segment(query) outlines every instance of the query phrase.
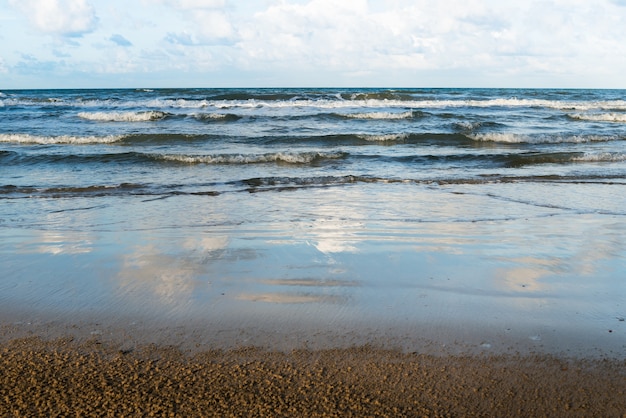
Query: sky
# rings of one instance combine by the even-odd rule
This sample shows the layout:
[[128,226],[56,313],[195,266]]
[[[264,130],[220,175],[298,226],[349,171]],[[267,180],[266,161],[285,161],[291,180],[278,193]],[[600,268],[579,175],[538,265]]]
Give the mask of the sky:
[[217,0],[0,0],[0,89],[31,88],[246,87],[526,87],[549,88],[626,88],[626,0]]

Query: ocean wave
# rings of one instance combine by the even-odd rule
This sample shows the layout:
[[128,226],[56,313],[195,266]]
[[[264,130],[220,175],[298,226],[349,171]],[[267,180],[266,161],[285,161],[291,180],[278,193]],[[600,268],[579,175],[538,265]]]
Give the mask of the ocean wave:
[[584,182],[591,181],[606,184],[623,184],[623,177],[577,175],[572,176],[550,175],[493,176],[479,177],[456,177],[428,179],[393,177],[384,177],[360,175],[302,177],[265,177],[251,178],[230,183],[244,186],[243,191],[252,192],[276,191],[333,186],[340,186],[358,183],[373,184],[410,184],[439,186],[468,184],[473,185],[520,182],[535,183],[544,183],[548,182],[559,183]]
[[578,152],[550,152],[546,153],[538,152],[527,152],[529,153],[507,155],[499,158],[502,162],[504,166],[511,168],[519,168],[528,166],[550,164],[568,164],[572,162],[582,154]]
[[455,122],[451,125],[455,130],[455,131],[467,133],[473,132],[485,128],[499,128],[505,126],[501,123],[490,121],[462,121],[460,122]]
[[347,154],[343,152],[302,152],[298,153],[290,152],[275,152],[277,153],[257,154],[231,154],[209,155],[178,155],[174,154],[160,155],[155,155],[155,158],[188,164],[251,164],[274,163],[299,164],[308,164],[319,161],[345,158]]
[[199,113],[197,114],[193,114],[192,117],[199,121],[209,122],[228,121],[235,121],[241,119],[241,117],[237,115],[229,113]]
[[69,186],[47,187],[25,186],[5,185],[0,187],[0,195],[11,195],[15,197],[37,197],[54,198],[72,196],[107,196],[115,194],[121,194],[141,192],[146,186],[140,184],[128,183],[120,183],[122,184],[108,185]]
[[208,100],[217,101],[240,101],[251,100],[274,101],[289,101],[296,100],[303,97],[301,93],[284,93],[258,92],[254,93],[248,92],[234,92],[222,94],[212,95],[208,97]]
[[137,112],[130,111],[126,112],[80,112],[77,116],[83,119],[101,122],[143,122],[160,120],[165,118],[170,114],[160,111],[139,111]]
[[425,109],[431,109],[460,108],[464,107],[475,108],[507,107],[512,108],[545,108],[561,110],[576,110],[580,111],[599,110],[626,110],[626,101],[622,100],[600,101],[566,101],[539,99],[502,98],[481,100],[471,99],[434,99],[420,100],[415,98],[403,99],[378,99],[357,96],[356,98],[348,100],[342,99],[297,99],[286,101],[270,101],[253,99],[245,100],[203,101],[196,103],[186,102],[168,103],[172,106],[187,106],[192,107],[196,106],[222,108],[260,108],[264,107],[273,108],[288,108],[292,107],[307,108],[340,109],[359,107],[364,108],[409,108],[414,110]]
[[626,161],[626,153],[616,152],[599,152],[595,153],[585,153],[584,155],[578,156],[572,159],[575,162],[622,162]]
[[413,180],[405,180],[377,177],[353,175],[346,175],[344,176],[324,176],[302,177],[263,177],[251,178],[234,182],[252,188],[282,188],[286,187],[299,188],[304,187],[327,186],[340,185],[356,183],[399,183]]
[[124,137],[119,135],[97,136],[73,136],[69,135],[51,136],[41,136],[26,134],[0,134],[0,143],[38,144],[43,144],[47,145],[56,144],[101,144],[114,143],[119,141]]
[[537,108],[545,108],[561,110],[575,110],[584,111],[596,109],[605,110],[626,110],[626,101],[622,100],[598,101],[563,101],[557,100],[535,99],[502,98],[496,99],[474,100],[431,100],[421,101],[414,107],[474,107],[478,108],[501,107],[509,107],[516,108],[520,107]]
[[575,114],[568,114],[568,118],[569,117],[576,120],[590,121],[599,122],[617,122],[626,123],[626,113],[609,113],[591,114],[577,113]]
[[0,150],[0,162],[4,162],[5,163],[12,160],[19,155],[18,154],[18,153],[12,151]]
[[546,144],[569,143],[607,142],[621,139],[616,136],[586,135],[553,135],[547,134],[535,135],[527,134],[505,133],[482,133],[478,134],[467,135],[469,139],[480,142],[491,142],[517,144]]
[[355,136],[358,138],[370,142],[397,142],[406,141],[411,135],[407,133],[392,133],[390,134],[359,134]]
[[[32,106],[37,107],[44,106],[48,107],[49,106],[61,107],[65,106],[88,107],[90,106],[90,101],[86,101],[75,99],[69,99],[71,100],[50,97],[48,98],[39,97],[33,98],[27,98],[11,96],[6,98],[0,98],[0,107],[5,107],[18,106],[27,107]],[[96,105],[102,105],[102,101],[97,101]]]
[[[415,112],[411,111],[404,112],[370,112],[352,113],[340,115],[351,119],[370,119],[391,120],[410,119],[415,116]],[[420,114],[422,112],[416,112]]]
[[456,130],[463,132],[470,132],[474,131],[478,129],[482,126],[482,122],[455,122],[453,125]]
[[458,133],[423,133],[397,132],[395,133],[382,133],[378,134],[358,133],[353,133],[313,136],[279,136],[265,137],[257,139],[258,143],[262,143],[266,145],[273,144],[282,144],[285,146],[300,145],[311,145],[320,144],[324,146],[363,146],[380,145],[384,143],[387,145],[400,144],[421,144],[426,145],[449,144],[470,144],[476,141],[469,138],[466,134]]
[[223,139],[225,135],[205,134],[171,133],[161,133],[130,133],[121,137],[121,143],[125,145],[154,145],[158,144],[163,145],[170,145],[182,143],[200,142],[217,139]]
[[9,164],[43,165],[52,164],[65,164],[80,165],[103,164],[109,165],[116,164],[136,164],[153,163],[154,159],[151,155],[139,152],[135,152],[89,153],[76,153],[48,152],[44,149],[43,152],[37,153],[32,152],[19,154],[10,155],[7,159]]
[[[282,94],[228,94],[219,96],[174,98],[155,97],[147,98],[118,96],[105,98],[63,97],[17,97],[0,96],[0,106],[53,106],[87,108],[121,109],[120,113],[126,113],[123,109],[133,108],[142,108],[148,111],[163,111],[163,109],[203,109],[207,108],[220,109],[243,108],[308,108],[331,109],[377,108],[382,109],[396,108],[413,109],[413,117],[407,112],[405,118],[415,117],[417,110],[430,108],[437,109],[470,107],[475,108],[506,107],[515,108],[547,108],[568,111],[574,110],[579,112],[596,110],[611,111],[626,111],[626,100],[607,100],[585,101],[516,98],[472,99],[463,98],[455,99],[437,99],[430,96],[426,98],[403,93],[385,92],[376,93],[356,93],[333,95],[326,94],[312,95],[290,93]],[[360,112],[366,114],[370,112]]]
[[409,93],[393,91],[380,91],[382,92],[361,93],[363,92],[347,93],[342,93],[339,97],[345,100],[352,101],[368,101],[372,100],[383,101],[410,101],[414,100],[414,96]]

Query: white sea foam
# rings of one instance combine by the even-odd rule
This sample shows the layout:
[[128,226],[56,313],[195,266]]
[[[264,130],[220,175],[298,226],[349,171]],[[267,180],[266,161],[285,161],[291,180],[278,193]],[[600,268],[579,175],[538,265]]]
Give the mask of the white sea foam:
[[130,111],[128,112],[82,112],[78,113],[78,116],[83,119],[101,122],[140,122],[160,120],[166,117],[167,113],[159,111],[146,111],[134,112]]
[[[263,100],[253,99],[243,100],[169,99],[155,99],[143,101],[120,102],[117,106],[128,106],[152,108],[215,108],[219,109],[240,108],[252,109],[257,108],[305,108],[344,109],[357,107],[362,108],[409,108],[413,109],[432,108],[448,108],[471,107],[478,108],[501,107],[531,107],[581,111],[598,110],[626,110],[626,101],[622,100],[598,101],[591,102],[585,101],[567,101],[536,99],[500,98],[496,99],[476,100],[394,100],[374,99],[352,100],[316,99],[282,100]],[[410,117],[412,111],[402,112],[391,115],[401,115],[405,118]],[[380,112],[381,115],[388,112]],[[372,112],[373,115],[379,112]]]
[[463,131],[472,131],[477,129],[481,127],[482,126],[482,122],[457,122],[453,124],[459,129]]
[[580,162],[621,162],[626,161],[626,153],[621,153],[601,152],[596,153],[585,153],[584,155],[573,158],[573,161]]
[[349,118],[360,119],[383,119],[387,120],[408,119],[413,117],[413,111],[407,111],[399,113],[393,112],[374,112],[354,113],[348,114],[345,116]]
[[378,134],[380,135],[372,134],[362,134],[358,135],[357,134],[358,138],[368,141],[377,142],[387,142],[402,141],[406,140],[410,135],[406,133],[393,133],[391,134]]
[[576,110],[583,111],[595,109],[613,109],[615,110],[626,109],[626,101],[622,100],[588,102],[588,101],[581,102],[571,101],[559,101],[539,99],[498,98],[500,99],[480,100],[458,100],[460,101],[451,100],[418,102],[420,106],[429,107],[524,107],[529,107],[546,108],[564,110]]
[[571,135],[567,136],[557,135],[533,135],[509,133],[482,133],[480,134],[469,135],[468,137],[476,141],[483,142],[517,143],[529,143],[533,144],[550,143],[577,143],[600,142],[606,142],[616,140],[619,138],[612,136],[586,135]]
[[0,134],[0,143],[12,143],[35,144],[100,144],[113,143],[121,140],[123,137],[118,135],[98,136],[72,136],[68,135],[54,136],[40,136],[25,134]]
[[570,114],[568,116],[574,119],[580,120],[602,122],[617,122],[626,123],[626,113],[600,113],[598,114],[594,113],[590,114],[580,113]]
[[[626,111],[626,100],[584,101],[569,101],[538,99],[503,98],[479,100],[468,100],[464,99],[452,100],[368,99],[357,100],[333,99],[261,100],[257,99],[239,100],[176,99],[169,99],[157,98],[141,100],[122,100],[98,99],[93,100],[75,99],[64,99],[50,98],[46,101],[0,96],[0,106],[18,105],[23,106],[74,106],[86,108],[105,107],[120,109],[129,108],[161,109],[168,108],[198,109],[207,108],[225,109],[232,108],[302,108],[345,109],[358,107],[363,109],[374,108],[412,108],[410,109],[471,107],[478,108],[501,107],[534,107],[583,112],[595,110]],[[400,115],[405,118],[410,117],[411,111],[400,113],[391,113],[391,118]],[[372,116],[377,113],[381,116],[387,112],[371,112]],[[362,112],[363,116],[369,112]]]
[[176,107],[256,108],[308,108],[341,109],[358,107],[363,108],[410,108],[414,109],[433,108],[448,108],[471,107],[475,108],[506,107],[516,108],[527,107],[582,111],[597,110],[626,110],[626,101],[622,100],[600,101],[591,102],[583,101],[567,101],[535,99],[500,98],[498,99],[474,100],[393,100],[374,99],[354,100],[312,100],[308,99],[283,101],[266,101],[253,99],[245,100],[196,101],[169,103],[161,103]]
[[193,117],[199,120],[223,120],[229,117],[229,115],[228,114],[220,113],[201,113],[193,115]]
[[196,164],[200,163],[209,164],[252,164],[278,162],[293,164],[307,164],[319,159],[336,159],[344,157],[344,153],[338,152],[327,153],[321,152],[304,152],[300,153],[278,152],[279,153],[257,154],[232,154],[192,156],[188,155],[178,155],[174,154],[162,155],[156,156],[162,159],[190,164]]

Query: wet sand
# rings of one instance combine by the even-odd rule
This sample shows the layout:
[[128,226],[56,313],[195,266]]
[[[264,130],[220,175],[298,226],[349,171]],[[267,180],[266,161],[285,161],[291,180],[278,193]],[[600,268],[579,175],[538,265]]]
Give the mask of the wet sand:
[[626,417],[626,359],[570,359],[534,354],[435,355],[379,348],[368,345],[319,350],[301,349],[286,351],[247,347],[185,351],[174,345],[160,344],[129,344],[96,336],[77,338],[70,335],[51,339],[38,336],[13,338],[9,328],[4,327],[0,348],[0,416],[20,417],[43,416],[214,416],[218,417],[283,416],[305,417],[360,416],[398,417],[407,416],[451,417],[456,416],[575,416]]

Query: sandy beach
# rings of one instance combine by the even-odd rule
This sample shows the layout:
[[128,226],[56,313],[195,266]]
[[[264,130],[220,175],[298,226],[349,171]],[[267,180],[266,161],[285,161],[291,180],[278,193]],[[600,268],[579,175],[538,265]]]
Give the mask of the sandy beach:
[[4,327],[0,355],[0,417],[61,416],[241,416],[292,416],[297,417],[366,416],[394,417],[411,416],[447,417],[462,416],[538,416],[567,417],[582,416],[623,417],[626,412],[626,361],[617,359],[589,360],[559,358],[547,355],[439,355],[412,353],[366,346],[321,350],[298,349],[287,352],[249,347],[184,352],[173,345],[142,344],[130,346],[119,341],[106,340],[97,335],[82,339],[70,336],[53,339],[43,339],[39,337],[11,338],[11,327]]

